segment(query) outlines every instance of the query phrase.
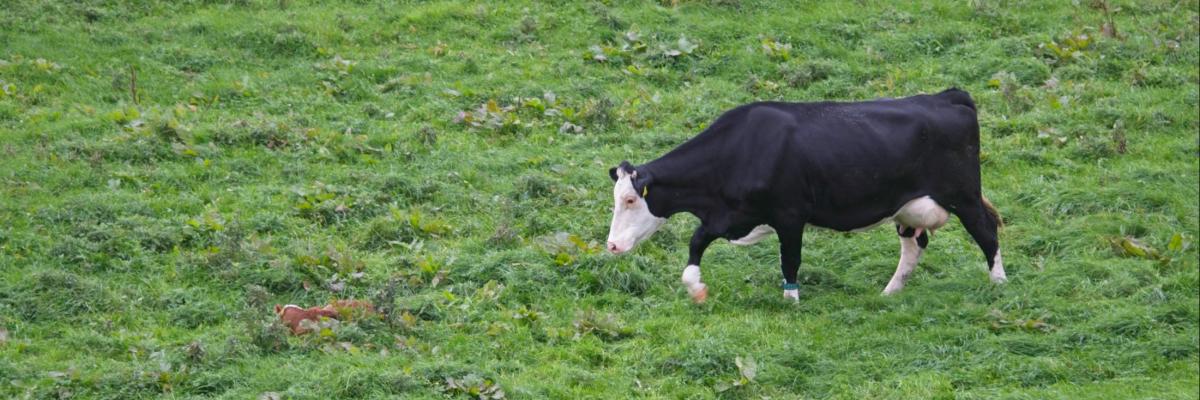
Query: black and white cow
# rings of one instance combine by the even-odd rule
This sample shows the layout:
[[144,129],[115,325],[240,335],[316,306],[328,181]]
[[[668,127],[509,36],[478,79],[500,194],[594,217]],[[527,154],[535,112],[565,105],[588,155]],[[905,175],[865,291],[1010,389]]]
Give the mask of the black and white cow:
[[998,284],[1006,280],[998,243],[999,214],[981,194],[979,129],[975,106],[969,94],[954,88],[936,94],[861,102],[823,102],[807,103],[759,102],[738,107],[721,115],[703,132],[656,160],[637,166],[624,162],[609,171],[615,183],[613,216],[606,247],[614,254],[626,253],[655,232],[673,213],[690,212],[702,222],[691,238],[689,259],[681,278],[693,300],[701,303],[707,296],[707,286],[701,282],[699,266],[703,252],[715,240],[722,237],[738,245],[753,244],[773,232],[779,236],[784,297],[798,300],[797,270],[800,264],[803,232],[807,224],[842,231],[858,231],[893,220],[900,238],[901,252],[898,268],[882,293],[891,294],[902,289],[928,242],[930,232],[943,226],[953,213],[981,248],[990,268],[990,279]]

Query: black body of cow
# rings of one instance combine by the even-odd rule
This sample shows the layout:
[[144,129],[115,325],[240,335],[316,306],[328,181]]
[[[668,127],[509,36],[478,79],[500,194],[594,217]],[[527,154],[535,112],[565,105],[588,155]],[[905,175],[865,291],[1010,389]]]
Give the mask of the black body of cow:
[[[1001,220],[981,194],[979,129],[975,106],[969,94],[955,88],[936,94],[861,102],[817,102],[809,103],[759,102],[738,107],[720,116],[703,132],[656,160],[636,167],[624,162],[619,168],[638,173],[633,183],[638,194],[647,186],[645,199],[651,213],[664,218],[679,212],[690,212],[702,221],[690,241],[689,265],[699,265],[701,256],[710,243],[719,238],[734,240],[745,236],[759,224],[774,227],[780,240],[781,267],[786,284],[795,284],[805,226],[810,224],[841,231],[868,227],[894,215],[907,202],[927,195],[958,218],[985,254],[990,268],[998,250],[997,229]],[[899,234],[910,238],[915,232],[901,228]],[[928,239],[923,232],[919,239],[923,248]],[[616,180],[615,168],[609,172]]]

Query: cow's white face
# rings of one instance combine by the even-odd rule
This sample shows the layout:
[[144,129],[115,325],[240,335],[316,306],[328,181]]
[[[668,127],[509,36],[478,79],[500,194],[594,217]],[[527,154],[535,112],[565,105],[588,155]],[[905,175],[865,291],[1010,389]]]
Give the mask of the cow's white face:
[[635,191],[632,180],[637,174],[628,174],[618,168],[618,177],[614,187],[614,201],[613,216],[607,241],[607,249],[614,254],[620,254],[628,251],[635,247],[638,243],[650,236],[666,222],[666,218],[660,218],[653,215],[649,210],[646,201]]

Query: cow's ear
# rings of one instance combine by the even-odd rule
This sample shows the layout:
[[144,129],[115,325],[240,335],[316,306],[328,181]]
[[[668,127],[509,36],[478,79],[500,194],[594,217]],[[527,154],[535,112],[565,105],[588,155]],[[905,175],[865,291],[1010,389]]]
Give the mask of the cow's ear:
[[620,169],[627,174],[632,174],[636,172],[633,165],[628,162],[630,161],[624,160],[618,165]]
[[615,181],[626,175],[635,174],[634,167],[626,160],[620,163],[617,167],[610,168],[609,173],[610,177]]
[[649,187],[653,181],[653,175],[649,173],[642,173],[640,174],[635,174],[631,182],[635,190],[639,196],[645,197],[649,190]]
[[276,304],[274,306],[275,313],[278,315],[281,314],[282,308],[280,305]]

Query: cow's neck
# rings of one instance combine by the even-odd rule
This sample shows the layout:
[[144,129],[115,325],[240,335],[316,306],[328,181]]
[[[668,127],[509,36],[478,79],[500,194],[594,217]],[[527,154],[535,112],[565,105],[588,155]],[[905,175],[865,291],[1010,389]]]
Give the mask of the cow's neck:
[[726,165],[726,160],[718,159],[727,154],[724,150],[726,138],[709,131],[705,131],[664,155],[637,168],[646,169],[654,175],[654,180],[667,185],[688,188],[718,184],[714,179],[719,179],[727,174],[720,170],[722,165]]
[[653,176],[647,197],[652,213],[663,218],[681,212],[689,212],[703,220],[707,219],[714,211],[724,209],[720,205],[721,200],[714,190],[725,186],[724,180],[729,174],[721,168],[729,163],[719,157],[728,154],[723,151],[727,138],[723,135],[716,135],[711,128],[659,158],[637,167],[639,171],[644,171]]
[[652,213],[657,216],[665,218],[680,212],[688,212],[704,220],[715,210],[721,210],[719,197],[711,189],[722,187],[717,181],[722,174],[712,174],[702,168],[663,168],[664,164],[648,164],[638,169],[645,169],[653,175],[653,181],[648,185],[646,198]]
[[665,184],[651,185],[648,189],[648,193],[646,197],[651,213],[664,219],[680,212],[689,212],[703,219],[706,215],[706,210],[716,209],[714,196],[709,195],[693,188],[678,187]]

